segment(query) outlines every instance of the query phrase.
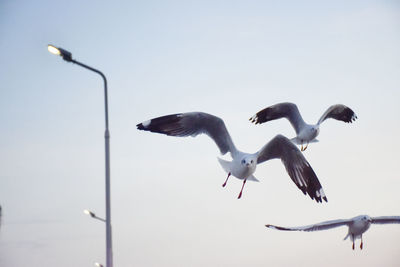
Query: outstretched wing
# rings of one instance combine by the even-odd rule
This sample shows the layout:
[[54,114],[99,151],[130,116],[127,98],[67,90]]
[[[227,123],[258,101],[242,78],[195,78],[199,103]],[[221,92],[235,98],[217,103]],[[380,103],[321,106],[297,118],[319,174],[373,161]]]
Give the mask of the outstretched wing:
[[194,137],[203,133],[211,137],[220,149],[221,154],[225,154],[229,152],[232,154],[236,154],[237,150],[234,145],[230,136],[222,119],[218,117],[202,112],[191,112],[187,113],[183,113],[168,115],[151,119],[151,120],[137,124],[137,129],[142,130],[164,134],[171,136],[176,136],[183,137],[190,136]]
[[400,216],[383,216],[379,217],[372,217],[372,223],[377,224],[400,224]]
[[296,227],[284,227],[267,224],[266,227],[278,230],[291,231],[316,231],[325,230],[345,225],[349,225],[352,221],[351,219],[347,219],[343,220],[344,219],[340,219],[336,220],[332,220],[323,222],[316,224],[304,226]]
[[351,123],[357,119],[357,117],[353,110],[346,106],[341,104],[337,104],[329,107],[321,117],[318,122],[317,124],[319,125],[325,120],[329,118],[330,118],[342,121],[347,123]]
[[327,198],[318,179],[318,178],[308,162],[298,148],[287,138],[281,135],[277,135],[258,152],[258,158],[257,162],[258,164],[271,159],[280,158],[285,167],[287,172],[292,180],[303,193],[307,194],[318,202],[322,202],[322,199],[327,202]]
[[260,111],[248,120],[256,124],[259,124],[273,120],[284,118],[288,119],[298,135],[301,129],[305,124],[296,105],[292,103],[280,103],[275,105],[268,107]]

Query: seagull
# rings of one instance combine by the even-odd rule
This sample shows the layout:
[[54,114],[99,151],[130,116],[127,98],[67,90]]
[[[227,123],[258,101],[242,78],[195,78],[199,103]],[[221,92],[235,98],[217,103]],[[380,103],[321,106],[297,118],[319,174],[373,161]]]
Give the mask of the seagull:
[[252,174],[256,171],[256,165],[272,159],[280,159],[285,167],[287,172],[292,180],[305,195],[307,194],[318,202],[327,201],[327,198],[317,177],[310,165],[297,147],[288,139],[280,134],[276,136],[256,153],[245,153],[238,150],[235,146],[228,132],[223,120],[213,115],[201,112],[189,112],[162,116],[137,124],[137,129],[147,131],[173,136],[183,137],[190,136],[194,137],[203,133],[212,138],[218,147],[223,156],[229,151],[233,161],[227,161],[218,157],[219,162],[228,175],[222,186],[226,186],[228,179],[231,175],[243,181],[242,187],[237,199],[240,199],[247,180],[258,182],[258,179]]
[[[301,146],[301,151],[306,150],[310,142],[318,142],[316,138],[318,135],[320,130],[319,128],[322,122],[329,118],[339,120],[347,123],[351,123],[357,119],[357,117],[353,110],[346,106],[341,104],[332,105],[328,108],[315,125],[305,123],[296,105],[292,103],[279,103],[261,110],[248,120],[256,124],[261,124],[265,122],[282,118],[287,118],[295,130],[297,136],[291,140],[295,143]],[[305,147],[302,146],[306,143]]]
[[362,234],[366,232],[369,228],[371,224],[400,224],[400,216],[391,216],[371,217],[367,215],[362,215],[349,219],[344,219],[332,220],[319,223],[312,225],[305,226],[299,227],[283,227],[267,224],[266,227],[279,230],[290,231],[314,231],[325,230],[341,226],[348,226],[348,233],[343,240],[346,240],[349,236],[352,243],[352,248],[354,251],[355,245],[355,239],[361,239],[360,249],[364,248],[363,247],[363,243]]

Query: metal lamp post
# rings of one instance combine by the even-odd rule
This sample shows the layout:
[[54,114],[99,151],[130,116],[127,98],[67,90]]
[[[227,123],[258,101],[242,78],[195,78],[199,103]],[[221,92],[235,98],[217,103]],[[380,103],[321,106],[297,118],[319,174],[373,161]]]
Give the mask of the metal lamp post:
[[108,101],[107,86],[107,82],[106,78],[104,74],[98,70],[77,61],[72,58],[72,54],[70,52],[52,45],[48,45],[48,51],[53,54],[61,56],[65,61],[73,63],[97,73],[101,76],[104,82],[104,90],[105,112],[105,135],[104,133],[105,141],[105,179],[106,211],[106,221],[105,219],[106,227],[106,267],[113,267],[112,246],[112,241],[111,218],[110,193],[110,136],[108,124]]

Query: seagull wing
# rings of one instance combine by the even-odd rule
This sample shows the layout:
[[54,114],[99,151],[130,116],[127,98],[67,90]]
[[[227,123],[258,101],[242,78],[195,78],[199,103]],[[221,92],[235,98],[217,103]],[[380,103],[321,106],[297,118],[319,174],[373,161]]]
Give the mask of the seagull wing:
[[281,159],[281,160],[285,167],[287,172],[292,180],[303,193],[307,194],[318,202],[322,202],[323,198],[327,203],[327,199],[318,178],[312,168],[298,148],[287,138],[282,135],[277,135],[258,152],[258,157],[257,162],[258,164],[271,159]]
[[329,118],[330,118],[342,121],[347,123],[355,121],[357,117],[353,110],[346,106],[341,104],[337,104],[329,107],[321,117],[318,122],[317,124],[319,125],[325,120]]
[[273,120],[284,118],[288,119],[298,135],[301,129],[305,124],[296,105],[292,103],[281,103],[266,108],[260,111],[248,120],[256,124],[259,124]]
[[350,219],[340,219],[336,220],[332,220],[310,225],[298,227],[283,227],[267,224],[266,227],[278,230],[291,231],[316,231],[325,230],[350,224],[353,221]]
[[379,217],[372,217],[372,223],[377,224],[400,224],[400,216],[383,216]]
[[236,155],[237,151],[222,119],[218,117],[202,112],[190,112],[188,113],[183,113],[168,115],[151,119],[151,120],[137,124],[137,129],[142,130],[164,134],[171,136],[176,136],[183,137],[190,136],[194,137],[203,133],[211,137],[220,149],[221,154],[225,154],[229,152]]

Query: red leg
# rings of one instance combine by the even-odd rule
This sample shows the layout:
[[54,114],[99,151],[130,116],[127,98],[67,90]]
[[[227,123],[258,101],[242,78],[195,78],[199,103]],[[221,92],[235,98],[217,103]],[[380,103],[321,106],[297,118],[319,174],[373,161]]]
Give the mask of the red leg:
[[361,235],[361,241],[360,248],[362,251],[363,247],[363,242],[362,237]]
[[241,198],[243,189],[245,185],[247,179],[244,179],[242,187],[238,197],[239,200]]
[[225,187],[227,183],[229,176],[230,178],[231,173],[229,172],[225,182],[223,183],[222,187]]
[[355,247],[354,241],[353,240],[352,248],[354,251]]

